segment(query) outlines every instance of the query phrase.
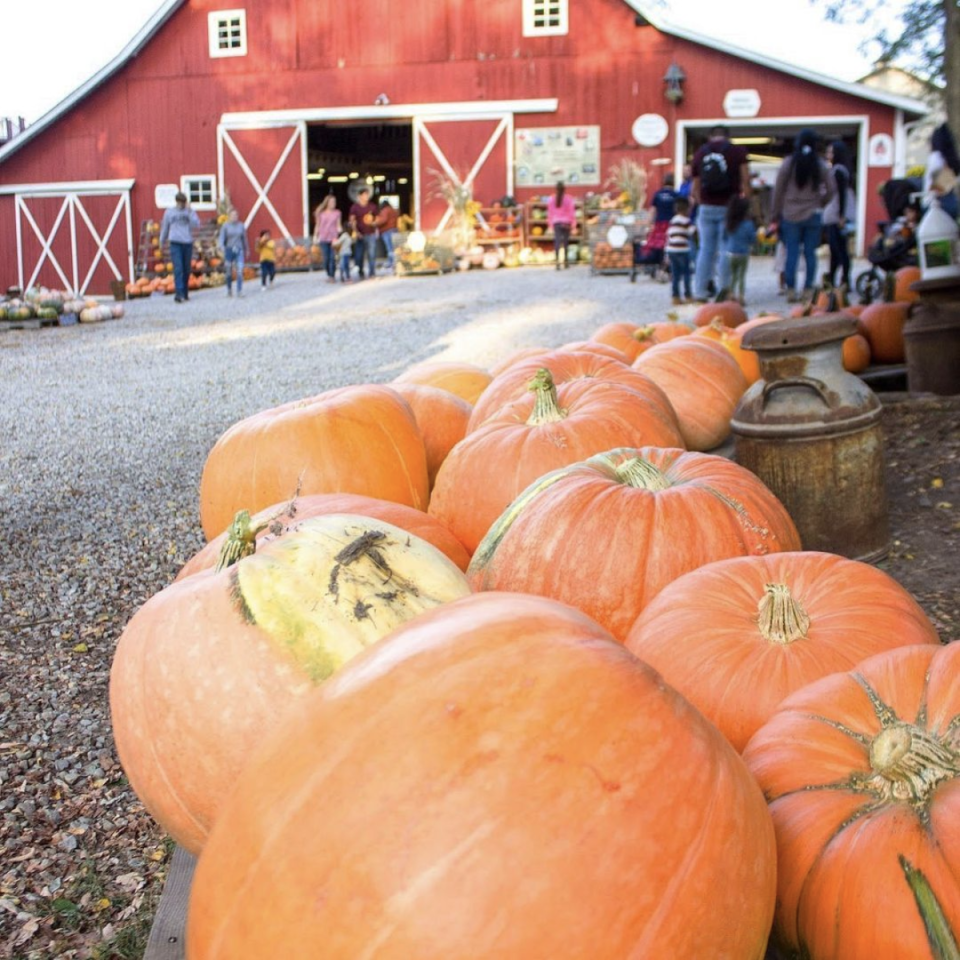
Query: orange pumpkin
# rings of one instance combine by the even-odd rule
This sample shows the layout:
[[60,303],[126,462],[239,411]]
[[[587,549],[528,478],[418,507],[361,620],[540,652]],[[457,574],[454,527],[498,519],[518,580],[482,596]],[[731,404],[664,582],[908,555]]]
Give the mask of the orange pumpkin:
[[921,269],[917,266],[905,266],[896,270],[894,277],[894,300],[900,302],[915,302],[919,300],[919,293],[911,289],[911,285],[921,280]]
[[747,387],[747,381],[737,362],[726,348],[703,338],[690,336],[677,338],[641,353],[633,366],[660,386],[666,394],[676,412],[685,444],[688,449],[702,451],[713,449],[724,441],[729,434],[732,414]]
[[[182,846],[197,852],[249,753],[290,705],[360,651],[417,613],[470,592],[462,572],[433,546],[390,524],[367,517],[335,514],[305,520],[297,529],[244,556],[250,539],[240,535],[226,558],[241,557],[233,566],[188,576],[153,596],[135,615],[121,635],[111,671],[110,702],[117,749],[126,774],[146,808]],[[249,518],[237,518],[238,534],[249,533]]]
[[[366,517],[389,523],[431,544],[443,553],[461,570],[465,570],[470,558],[461,543],[438,521],[425,512],[402,504],[360,495],[344,493],[299,496],[289,502],[271,506],[252,516],[249,527],[257,547],[294,530],[303,522],[314,517],[332,514],[348,514]],[[226,541],[231,534],[229,529],[208,543],[186,562],[177,575],[177,580],[215,567]]]
[[390,387],[367,385],[340,388],[264,411],[235,424],[220,437],[205,461],[200,484],[200,516],[204,533],[208,541],[225,530],[239,510],[257,511],[300,494],[343,492],[363,494],[425,509],[430,495],[424,442],[409,405]]
[[638,371],[620,361],[587,351],[560,350],[544,353],[522,360],[493,380],[475,406],[470,417],[468,432],[472,432],[504,406],[527,395],[531,381],[541,367],[546,368],[557,386],[578,380],[615,382],[631,388],[662,408],[665,415],[675,422],[675,414],[664,392],[651,380]]
[[428,511],[441,520],[472,554],[493,522],[530,483],[548,472],[618,445],[628,436],[635,445],[683,446],[674,415],[634,390],[617,383],[601,380],[573,380],[556,387],[548,370],[542,367],[532,382],[527,396],[502,408],[452,449],[438,473]]
[[465,436],[472,409],[469,403],[450,391],[425,385],[416,384],[394,383],[393,388],[411,407],[424,441],[430,487],[434,484],[437,472],[451,449]]
[[638,330],[637,339],[643,342],[649,338],[654,345],[666,342],[677,337],[690,335],[693,331],[691,326],[677,320],[666,320],[648,324]]
[[653,667],[723,732],[737,750],[742,750],[751,736],[768,720],[784,697],[823,676],[850,669],[869,656],[909,644],[938,644],[937,632],[913,598],[889,575],[867,564],[820,552],[786,552],[763,556],[740,557],[708,564],[670,583],[643,611],[627,635],[627,648]]
[[800,549],[800,538],[784,507],[754,474],[722,457],[651,447],[613,450],[539,478],[500,516],[474,554],[467,575],[476,590],[513,590],[545,595],[578,607],[622,640],[644,607],[671,581],[706,563],[730,557]]
[[581,352],[590,352],[626,363],[630,362],[626,354],[622,351],[610,345],[590,340],[584,341],[577,341],[566,343],[557,349]]
[[960,643],[944,647],[910,646],[871,657],[849,673],[835,674],[808,686],[787,699],[748,744],[744,757],[767,796],[777,835],[778,887],[775,938],[789,955],[829,960],[940,960],[957,956],[960,933],[960,845],[957,840],[960,821],[960,745],[957,738],[960,713]]
[[873,361],[880,364],[901,363],[905,358],[905,350],[903,334],[903,327],[909,315],[910,304],[903,302],[877,302],[865,307],[858,320],[858,331],[868,340]]
[[477,399],[493,378],[489,372],[475,365],[457,361],[426,361],[413,366],[394,379],[395,383],[419,384],[436,387],[453,393],[472,405]]
[[492,377],[495,378],[518,362],[532,356],[552,351],[549,347],[542,346],[540,347],[527,347],[519,348],[502,360],[490,366],[489,371]]
[[627,356],[629,362],[634,361],[641,351],[640,344],[635,335],[638,329],[636,324],[624,322],[611,322],[599,327],[590,338],[596,342],[606,344],[619,350]]
[[397,630],[310,697],[250,762],[218,821],[195,874],[188,916],[187,953],[194,960],[246,960],[301,957],[445,960],[486,957],[501,960],[713,957],[762,958],[774,905],[774,840],[763,798],[739,757],[713,728],[649,669],[578,612],[538,597],[485,594],[449,604]]
[[859,334],[854,334],[843,341],[842,358],[844,369],[857,375],[869,366],[871,357],[870,346],[866,338]]
[[694,314],[692,319],[693,325],[699,327],[708,325],[716,318],[729,327],[736,327],[747,321],[748,317],[742,305],[736,299],[714,303],[712,302],[701,305]]

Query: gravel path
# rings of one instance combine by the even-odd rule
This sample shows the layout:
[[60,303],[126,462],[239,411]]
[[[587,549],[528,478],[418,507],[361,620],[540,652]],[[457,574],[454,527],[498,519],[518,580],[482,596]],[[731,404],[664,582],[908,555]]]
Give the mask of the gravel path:
[[[228,299],[222,290],[201,291],[182,307],[168,297],[129,302],[125,319],[103,324],[0,333],[0,511],[4,533],[0,553],[0,957],[86,957],[97,941],[104,957],[137,957],[164,871],[169,847],[124,783],[110,735],[107,683],[113,647],[126,621],[149,596],[166,585],[201,542],[197,514],[198,480],[207,451],[230,424],[259,410],[345,384],[389,380],[412,363],[426,359],[464,359],[484,366],[522,345],[552,346],[584,338],[605,321],[658,321],[669,310],[669,288],[644,277],[591,276],[586,266],[565,271],[531,268],[329,285],[316,274],[281,275],[270,292],[249,284],[244,299]],[[754,261],[747,276],[752,311],[781,306],[770,259]]]

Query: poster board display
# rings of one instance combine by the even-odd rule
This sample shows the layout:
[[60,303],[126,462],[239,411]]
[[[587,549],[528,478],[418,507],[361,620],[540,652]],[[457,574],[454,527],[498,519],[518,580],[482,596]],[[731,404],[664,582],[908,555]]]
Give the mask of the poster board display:
[[600,125],[595,125],[525,128],[515,130],[515,184],[520,187],[551,186],[561,180],[570,185],[597,185],[601,184],[600,161]]

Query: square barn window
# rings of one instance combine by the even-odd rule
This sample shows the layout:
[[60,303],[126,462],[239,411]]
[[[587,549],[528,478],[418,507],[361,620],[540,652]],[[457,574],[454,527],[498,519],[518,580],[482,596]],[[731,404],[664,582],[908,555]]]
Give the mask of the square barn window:
[[241,9],[213,11],[208,14],[209,51],[211,58],[245,56],[247,52],[247,38],[245,10]]
[[212,175],[192,175],[181,177],[181,190],[186,195],[188,202],[195,210],[215,210],[217,206],[216,197],[216,178]]
[[539,36],[566,35],[568,31],[568,0],[523,0],[523,36]]

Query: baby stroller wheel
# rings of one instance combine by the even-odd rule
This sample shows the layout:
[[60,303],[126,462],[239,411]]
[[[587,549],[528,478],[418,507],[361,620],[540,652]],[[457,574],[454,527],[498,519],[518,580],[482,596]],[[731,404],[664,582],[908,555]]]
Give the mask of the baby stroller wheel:
[[871,303],[880,298],[883,293],[883,280],[879,274],[874,268],[859,275],[855,282],[855,289],[862,302],[867,303]]

